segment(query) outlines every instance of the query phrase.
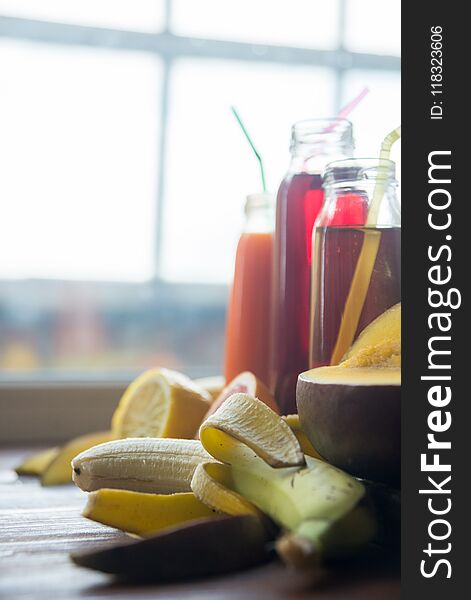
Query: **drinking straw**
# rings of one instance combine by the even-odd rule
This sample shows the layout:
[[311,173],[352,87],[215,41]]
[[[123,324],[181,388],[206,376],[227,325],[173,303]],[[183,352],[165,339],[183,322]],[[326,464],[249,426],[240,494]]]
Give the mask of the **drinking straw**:
[[[324,129],[322,133],[329,133],[333,131],[338,125],[338,120],[342,119],[346,119],[349,115],[363,99],[369,92],[369,87],[364,87],[359,94],[350,101],[340,110],[335,119],[336,119]],[[306,169],[307,164],[309,160],[313,158],[317,154],[313,154],[305,158],[303,165],[303,169]]]
[[237,121],[240,127],[251,147],[258,161],[261,175],[263,192],[267,192],[266,185],[265,174],[264,169],[263,162],[262,158],[260,154],[257,150],[243,122],[238,112],[234,106],[231,106],[231,110]]
[[[363,242],[350,287],[340,325],[339,332],[331,359],[331,366],[339,363],[353,342],[365,301],[378,251],[381,238],[381,232],[377,230],[365,230]],[[366,222],[367,227],[376,227],[379,210],[385,187],[385,180],[381,178],[376,182]],[[385,137],[382,144],[380,154],[380,160],[388,160],[392,146],[400,137],[402,128],[398,127]]]
[[[342,108],[339,112],[336,118],[339,119],[346,119],[349,115],[363,99],[369,92],[369,87],[364,87],[359,94],[355,97]],[[324,131],[324,133],[328,133],[336,127],[337,123],[333,121]]]

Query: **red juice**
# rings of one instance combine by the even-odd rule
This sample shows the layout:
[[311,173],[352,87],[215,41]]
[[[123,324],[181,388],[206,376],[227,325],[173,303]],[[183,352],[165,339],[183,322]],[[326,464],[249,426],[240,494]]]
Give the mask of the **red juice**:
[[278,192],[274,254],[274,288],[272,362],[271,386],[283,414],[296,412],[295,392],[298,374],[309,367],[310,287],[313,225],[323,205],[324,197],[322,186],[322,178],[320,174],[298,173],[284,179]]
[[[313,267],[313,292],[312,323],[313,331],[310,364],[311,368],[329,365],[338,336],[342,316],[365,235],[370,228],[362,227],[342,227],[328,226],[316,228],[314,236],[316,245],[318,249]],[[371,228],[381,235],[379,246],[365,300],[354,339],[371,322],[389,308],[401,300],[401,227],[391,227]]]

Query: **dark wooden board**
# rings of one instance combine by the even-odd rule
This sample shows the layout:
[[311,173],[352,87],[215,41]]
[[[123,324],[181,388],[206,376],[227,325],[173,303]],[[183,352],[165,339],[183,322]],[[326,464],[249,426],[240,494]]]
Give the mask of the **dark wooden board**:
[[271,598],[317,598],[321,600],[397,600],[400,595],[400,585],[397,565],[370,562],[327,569],[321,573],[293,573],[277,563],[229,576],[171,585],[138,587],[117,584],[105,575],[77,567],[70,562],[68,553],[100,545],[113,544],[128,538],[121,533],[83,518],[80,514],[86,495],[72,485],[43,489],[34,478],[16,478],[11,470],[29,450],[0,449],[0,599],[28,598],[53,600],[105,598],[129,599],[134,598],[212,600]]

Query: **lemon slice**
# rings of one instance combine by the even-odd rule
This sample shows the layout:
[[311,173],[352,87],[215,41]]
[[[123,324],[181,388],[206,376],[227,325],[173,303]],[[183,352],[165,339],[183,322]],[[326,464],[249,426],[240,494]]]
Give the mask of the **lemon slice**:
[[112,430],[117,438],[134,437],[156,437],[193,438],[212,402],[212,397],[203,387],[198,385],[183,374],[166,369],[161,368],[146,371],[130,384],[124,393],[112,418]]

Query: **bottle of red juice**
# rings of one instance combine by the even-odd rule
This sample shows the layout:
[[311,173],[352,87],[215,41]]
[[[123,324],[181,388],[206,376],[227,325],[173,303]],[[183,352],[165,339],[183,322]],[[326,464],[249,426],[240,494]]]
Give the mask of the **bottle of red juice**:
[[287,173],[280,186],[277,197],[275,238],[274,243],[273,308],[270,384],[283,414],[296,412],[296,384],[299,373],[309,368],[310,296],[312,233],[314,223],[323,205],[324,199],[322,173],[327,163],[352,156],[354,148],[351,123],[344,119],[317,119],[297,122],[292,126],[291,162]]

